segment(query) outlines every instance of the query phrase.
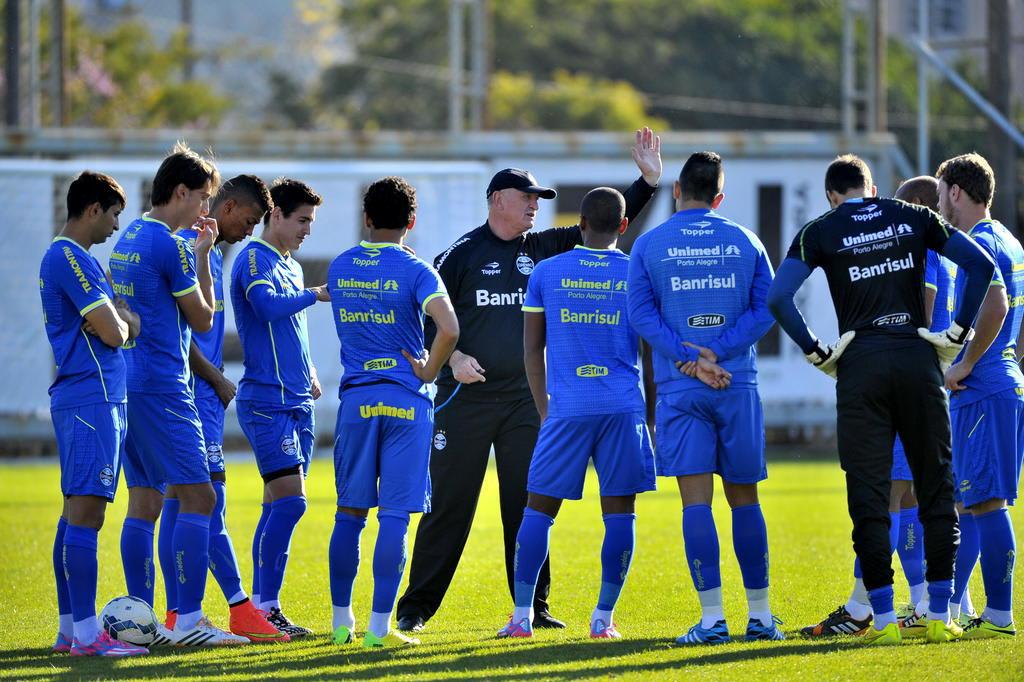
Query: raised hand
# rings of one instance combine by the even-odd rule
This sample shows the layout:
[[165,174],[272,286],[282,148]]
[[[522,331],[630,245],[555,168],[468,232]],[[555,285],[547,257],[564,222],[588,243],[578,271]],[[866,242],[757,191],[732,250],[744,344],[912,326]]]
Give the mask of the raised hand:
[[632,149],[632,155],[633,159],[648,185],[655,187],[660,180],[663,168],[660,152],[660,138],[647,126],[636,131],[636,141]]

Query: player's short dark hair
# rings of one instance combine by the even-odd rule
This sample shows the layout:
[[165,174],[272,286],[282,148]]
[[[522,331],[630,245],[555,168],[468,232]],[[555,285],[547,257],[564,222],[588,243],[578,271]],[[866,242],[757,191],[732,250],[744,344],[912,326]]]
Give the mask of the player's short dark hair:
[[154,178],[151,196],[151,206],[161,206],[167,204],[172,198],[174,190],[179,184],[184,184],[190,191],[202,188],[207,182],[211,182],[215,192],[220,181],[219,173],[215,165],[192,150],[183,142],[178,141],[172,149],[170,155],[163,160]]
[[721,157],[718,153],[710,151],[701,151],[691,155],[683,166],[678,179],[681,190],[681,197],[684,201],[688,200],[699,201],[710,204],[722,190],[724,186],[724,174]]
[[623,195],[615,189],[607,187],[598,187],[587,193],[581,203],[580,211],[581,219],[586,221],[586,227],[596,233],[609,234],[617,231],[625,214],[625,201]]
[[391,176],[379,179],[369,185],[363,197],[363,209],[374,229],[401,230],[408,226],[415,214],[417,207],[416,192],[414,187],[401,177]]
[[99,203],[102,211],[106,211],[113,205],[120,204],[122,208],[126,205],[126,195],[123,189],[113,177],[102,173],[86,170],[81,173],[73,180],[68,189],[67,198],[67,214],[69,219],[80,218],[91,203]]
[[[284,217],[288,217],[302,205],[320,206],[323,198],[308,185],[300,180],[282,177],[275,180],[270,190],[273,205],[280,208]],[[268,212],[264,218],[264,223],[269,223],[270,213]]]
[[936,178],[941,181],[945,181],[947,186],[958,185],[975,202],[990,207],[993,198],[995,189],[994,172],[985,158],[975,152],[954,157],[943,162],[936,172]]
[[264,181],[255,175],[243,174],[234,177],[226,181],[219,189],[213,203],[214,208],[229,199],[234,199],[237,204],[258,207],[264,215],[273,208],[273,204],[270,192]]
[[930,176],[919,176],[904,181],[897,190],[893,198],[900,200],[925,206],[934,211],[938,211],[938,181]]
[[872,174],[866,162],[858,156],[851,154],[845,154],[837,157],[830,163],[825,176],[825,192],[834,192],[838,194],[845,194],[851,190],[863,188],[867,189],[873,186]]

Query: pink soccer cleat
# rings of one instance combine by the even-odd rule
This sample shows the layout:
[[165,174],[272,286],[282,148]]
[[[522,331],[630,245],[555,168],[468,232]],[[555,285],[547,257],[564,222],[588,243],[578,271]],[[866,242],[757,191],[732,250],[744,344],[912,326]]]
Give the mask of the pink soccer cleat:
[[95,656],[120,657],[149,654],[149,649],[113,639],[107,633],[101,631],[96,640],[89,645],[82,645],[77,639],[73,642],[70,653],[71,656]]

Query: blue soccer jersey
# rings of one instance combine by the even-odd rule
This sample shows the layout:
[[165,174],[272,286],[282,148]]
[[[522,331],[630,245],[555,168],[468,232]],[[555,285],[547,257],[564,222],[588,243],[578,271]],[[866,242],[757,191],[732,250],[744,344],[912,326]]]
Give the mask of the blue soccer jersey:
[[553,257],[539,263],[530,277],[523,307],[523,312],[543,312],[545,316],[547,356],[547,387],[550,417],[588,416],[623,411],[641,411],[645,408],[639,385],[638,338],[628,323],[626,297],[629,257],[617,250],[596,250],[577,245],[573,250]]
[[[1016,346],[1024,314],[1024,249],[1016,238],[998,221],[984,220],[974,226],[968,233],[992,258],[997,263],[991,285],[1004,287],[1008,301],[1009,309],[999,333],[991,345],[978,361],[968,377],[960,382],[968,388],[954,393],[955,407],[1004,391],[1024,388],[1024,378],[1016,359]],[[958,278],[956,285],[956,295],[958,300],[963,294],[967,278]]]
[[410,254],[397,244],[364,242],[340,254],[331,264],[327,274],[334,320],[341,345],[341,362],[344,370],[340,390],[355,386],[387,380],[428,397],[428,390],[402,355],[402,349],[414,356],[421,355],[424,349],[424,318],[427,302],[448,294],[438,274],[429,264]]
[[233,309],[243,351],[244,372],[236,396],[238,400],[294,407],[311,400],[311,366],[305,309],[317,301],[314,291],[305,290],[302,266],[288,254],[281,254],[275,247],[260,239],[252,239],[240,252],[233,265],[230,291]]
[[126,400],[126,364],[121,350],[109,347],[98,338],[85,332],[82,328],[85,315],[114,297],[100,264],[88,251],[69,238],[58,236],[47,250],[41,262],[39,280],[45,327],[57,367],[56,376],[49,389],[52,410],[102,402],[122,402]]
[[696,352],[682,344],[688,342],[710,348],[718,357],[718,363],[732,374],[732,386],[756,385],[756,343],[775,323],[765,301],[774,275],[763,246],[752,232],[709,209],[693,209],[677,212],[667,221],[638,238],[631,253],[628,282],[628,299],[630,323],[655,349],[654,365],[659,394],[704,387],[698,379],[681,375],[674,361],[696,359]]
[[162,222],[143,215],[124,230],[110,257],[110,268],[116,293],[125,298],[141,320],[141,332],[135,340],[126,344],[126,358],[128,370],[128,391],[142,393],[174,393],[189,394],[190,374],[188,359],[191,330],[177,303],[177,299],[199,288],[194,253],[187,241],[173,234],[170,228]]

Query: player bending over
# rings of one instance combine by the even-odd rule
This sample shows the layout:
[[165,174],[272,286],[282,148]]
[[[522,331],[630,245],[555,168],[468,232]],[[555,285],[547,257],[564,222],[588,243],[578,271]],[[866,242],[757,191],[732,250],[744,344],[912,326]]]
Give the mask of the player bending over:
[[293,639],[308,635],[311,631],[290,621],[281,608],[279,594],[283,583],[293,531],[307,508],[304,483],[314,448],[314,400],[320,397],[320,386],[310,357],[305,309],[320,301],[329,301],[326,285],[305,289],[302,267],[292,256],[310,234],[322,198],[302,181],[281,178],[270,188],[273,208],[265,216],[261,237],[251,239],[235,258],[231,279],[231,299],[243,352],[244,373],[238,389],[236,408],[240,425],[251,446],[264,484],[262,512],[253,539],[253,578],[252,601],[267,614],[269,622]]
[[[364,219],[371,238],[344,252],[331,263],[328,276],[332,309],[341,348],[342,375],[334,452],[337,508],[329,550],[333,640],[338,645],[352,643],[355,626],[351,595],[359,564],[359,544],[369,508],[377,507],[379,527],[373,559],[374,586],[371,613],[362,646],[376,648],[419,644],[419,640],[391,630],[391,619],[406,560],[406,536],[411,513],[430,512],[429,463],[433,424],[432,383],[454,349],[459,335],[459,325],[442,280],[432,267],[403,249],[404,238],[415,223],[416,198],[414,188],[400,177],[386,177],[371,184],[363,197]],[[437,329],[429,354],[424,348],[424,314],[431,316]]]
[[56,376],[49,389],[52,419],[61,463],[61,489],[64,499],[53,548],[53,566],[56,579],[59,627],[53,651],[78,656],[128,656],[148,653],[148,649],[111,639],[97,623],[96,613],[98,533],[103,524],[107,502],[113,501],[119,477],[126,425],[126,369],[121,346],[139,333],[139,320],[107,282],[101,265],[89,252],[91,245],[105,242],[118,227],[118,217],[127,202],[124,191],[112,177],[84,170],[70,185],[67,196],[68,221],[42,257],[39,279],[45,328],[56,362]]
[[621,637],[612,616],[635,552],[635,494],[655,489],[654,459],[639,382],[638,338],[628,325],[626,306],[627,255],[616,249],[617,237],[626,230],[625,200],[617,190],[601,187],[590,191],[581,202],[579,227],[584,245],[539,263],[530,278],[524,305],[524,348],[527,377],[542,422],[537,444],[529,467],[528,500],[516,541],[514,588],[515,609],[507,625],[496,634],[500,638],[533,637],[534,594],[542,565],[548,554],[550,529],[564,499],[581,499],[588,462],[592,459],[599,477],[605,533],[601,554],[602,568],[600,590],[590,626],[591,638],[611,639]]

